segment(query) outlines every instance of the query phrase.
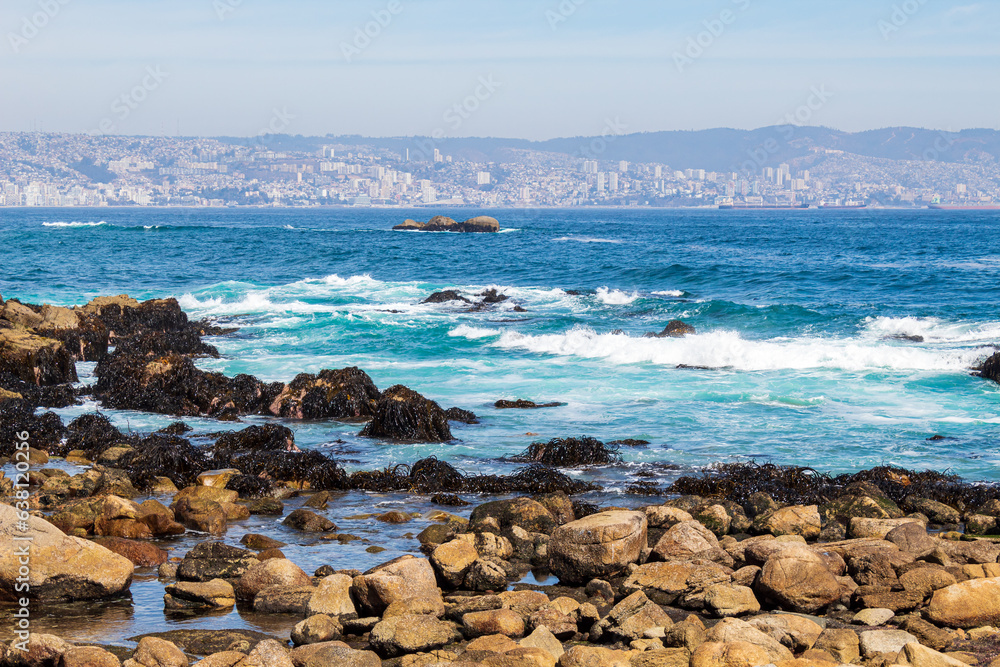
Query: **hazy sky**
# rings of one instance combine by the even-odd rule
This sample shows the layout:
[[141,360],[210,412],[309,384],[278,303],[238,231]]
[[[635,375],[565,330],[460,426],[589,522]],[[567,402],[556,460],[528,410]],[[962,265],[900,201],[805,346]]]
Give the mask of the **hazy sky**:
[[[3,0],[0,4],[0,130],[93,131],[127,134],[254,135],[268,128],[293,134],[429,135],[543,138],[601,134],[610,119],[628,132],[774,125],[788,114],[799,112],[799,122],[851,130],[907,125],[956,130],[973,127],[1000,128],[1000,3],[933,0],[720,0],[689,2],[666,0],[377,0]],[[357,38],[366,27],[375,38]]]

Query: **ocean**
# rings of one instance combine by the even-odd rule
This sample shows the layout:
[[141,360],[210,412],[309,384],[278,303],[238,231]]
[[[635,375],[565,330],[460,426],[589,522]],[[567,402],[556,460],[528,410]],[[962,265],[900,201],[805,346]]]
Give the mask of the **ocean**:
[[[139,299],[176,297],[191,317],[240,328],[235,335],[210,339],[223,356],[199,361],[201,368],[288,382],[298,373],[359,365],[383,388],[403,383],[443,405],[475,411],[479,425],[453,424],[453,443],[402,444],[358,438],[359,426],[329,422],[290,423],[298,445],[337,457],[348,471],[377,469],[434,455],[469,473],[510,472],[518,465],[502,460],[533,442],[572,436],[647,440],[648,447],[622,447],[623,465],[568,471],[605,489],[584,499],[611,505],[641,506],[655,500],[620,493],[634,481],[652,481],[661,486],[718,462],[756,460],[841,474],[884,464],[952,472],[971,480],[1000,481],[1000,386],[969,375],[1000,341],[1000,215],[986,212],[621,210],[484,211],[498,218],[505,231],[494,236],[391,231],[404,218],[429,218],[429,210],[0,210],[0,294],[35,303],[83,304],[94,296],[127,293]],[[279,517],[254,517],[231,527],[224,540],[236,546],[245,532],[262,532],[288,543],[281,551],[308,572],[322,565],[363,570],[420,547],[414,535],[429,523],[430,499],[418,496],[354,493],[337,496],[326,513],[341,531],[361,538],[344,544],[284,528]],[[240,607],[230,613],[192,616],[163,611],[164,582],[152,571],[138,570],[128,600],[60,606],[33,616],[35,628],[77,641],[124,644],[138,633],[177,628],[247,628],[287,637],[289,620]],[[422,304],[435,291],[457,289],[470,299],[493,287],[511,299],[490,309],[472,313],[465,303]],[[167,416],[111,410],[104,412],[123,430],[151,432],[175,420]],[[520,398],[566,405],[541,411],[495,410],[495,400]],[[425,518],[398,527],[377,522],[371,514],[389,509],[423,513]],[[187,418],[196,435],[246,427],[265,418],[246,418],[242,425]],[[698,330],[684,339],[643,338],[679,318]],[[157,543],[177,557],[208,536],[191,533]],[[66,421],[101,407],[90,403],[56,411]],[[93,383],[93,364],[80,364],[81,384]],[[460,220],[481,212],[443,211]]]

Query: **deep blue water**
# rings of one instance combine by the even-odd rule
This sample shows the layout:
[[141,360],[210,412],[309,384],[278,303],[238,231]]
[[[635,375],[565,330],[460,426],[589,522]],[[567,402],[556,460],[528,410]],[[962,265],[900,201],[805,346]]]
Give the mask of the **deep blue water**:
[[[469,472],[510,470],[498,457],[521,451],[532,441],[572,435],[650,440],[650,447],[623,451],[627,465],[571,473],[599,481],[612,496],[637,475],[653,473],[660,483],[715,462],[752,458],[843,473],[886,463],[919,469],[950,470],[971,479],[1000,481],[1000,386],[970,376],[969,369],[1000,341],[1000,214],[915,211],[494,211],[506,231],[496,236],[391,232],[406,217],[428,217],[428,212],[377,210],[0,210],[0,293],[27,301],[74,305],[99,295],[127,293],[139,298],[176,296],[190,315],[241,327],[238,335],[212,340],[224,357],[200,362],[204,368],[286,381],[301,373],[358,364],[383,388],[402,382],[445,405],[471,409],[482,417],[481,425],[453,427],[457,441],[442,445],[403,445],[358,439],[358,426],[333,423],[292,424],[299,446],[323,448],[351,469],[373,469],[434,454]],[[295,533],[269,518],[257,517],[232,528],[225,540],[235,545],[244,532],[264,532],[287,542],[286,555],[309,572],[322,564],[363,569],[418,548],[412,536],[428,524],[429,518],[390,528],[365,515],[391,507],[423,512],[433,509],[426,498],[354,494],[339,498],[326,515],[363,541],[342,545]],[[52,608],[33,620],[38,627],[71,639],[119,642],[135,634],[173,627],[221,628],[248,627],[285,637],[297,620],[245,612],[179,618],[163,613],[163,583],[139,571],[130,602]],[[421,305],[434,290],[458,289],[471,296],[494,286],[513,298],[493,311],[470,313],[465,305]],[[491,404],[501,397],[566,402],[562,408],[530,412],[495,411]],[[149,432],[173,420],[165,416],[109,411],[121,427]],[[679,317],[699,331],[686,339],[642,339]],[[179,557],[205,535],[190,534],[161,544]],[[195,419],[188,422],[201,432],[245,427]],[[59,411],[66,420],[99,407],[91,404]],[[90,382],[93,364],[81,364],[82,379]],[[611,502],[634,505],[649,501],[634,497]],[[365,551],[371,544],[389,549],[377,555]],[[899,335],[924,337],[924,343],[898,339]],[[715,370],[677,369],[678,365],[710,367]]]

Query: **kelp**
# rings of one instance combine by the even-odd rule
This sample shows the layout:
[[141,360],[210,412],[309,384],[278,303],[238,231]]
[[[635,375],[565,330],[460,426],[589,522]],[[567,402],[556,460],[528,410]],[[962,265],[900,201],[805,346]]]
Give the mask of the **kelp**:
[[545,443],[539,442],[532,443],[522,454],[506,458],[506,460],[524,463],[540,463],[551,466],[573,468],[594,465],[622,464],[622,459],[617,445],[604,443],[592,437],[577,438],[554,439]]

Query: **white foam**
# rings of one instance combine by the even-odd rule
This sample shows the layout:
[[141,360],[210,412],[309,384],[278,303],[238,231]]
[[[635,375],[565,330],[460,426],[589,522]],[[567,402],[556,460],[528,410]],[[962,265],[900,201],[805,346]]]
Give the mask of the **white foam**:
[[607,305],[626,305],[630,304],[639,298],[639,294],[635,293],[629,294],[620,290],[613,290],[606,287],[596,289],[596,295],[599,301]]
[[495,329],[465,325],[460,325],[449,332],[448,336],[455,337],[463,337],[472,340],[480,339],[500,335],[502,331]]
[[616,364],[650,363],[670,367],[682,365],[715,368],[729,368],[744,371],[834,369],[853,371],[882,370],[929,371],[965,371],[983,354],[983,350],[940,350],[869,343],[848,339],[804,338],[757,341],[746,340],[734,331],[718,331],[676,339],[635,338],[630,336],[599,334],[588,328],[576,328],[566,333],[532,336],[510,331],[503,333],[494,346],[507,349],[521,349],[544,354],[604,359]]
[[949,322],[933,317],[870,317],[865,320],[863,328],[864,334],[869,337],[883,338],[897,336],[920,336],[930,343],[977,343],[988,344],[997,342],[1000,337],[1000,322],[975,323],[971,322]]
[[619,240],[582,236],[566,236],[554,239],[554,242],[571,242],[588,243],[609,244],[622,244],[624,241]]
[[679,290],[667,290],[665,291],[656,291],[651,294],[658,296],[675,297],[683,297],[686,292]]
[[104,221],[99,222],[46,222],[42,223],[44,227],[61,228],[72,228],[95,227],[106,226],[108,223]]

